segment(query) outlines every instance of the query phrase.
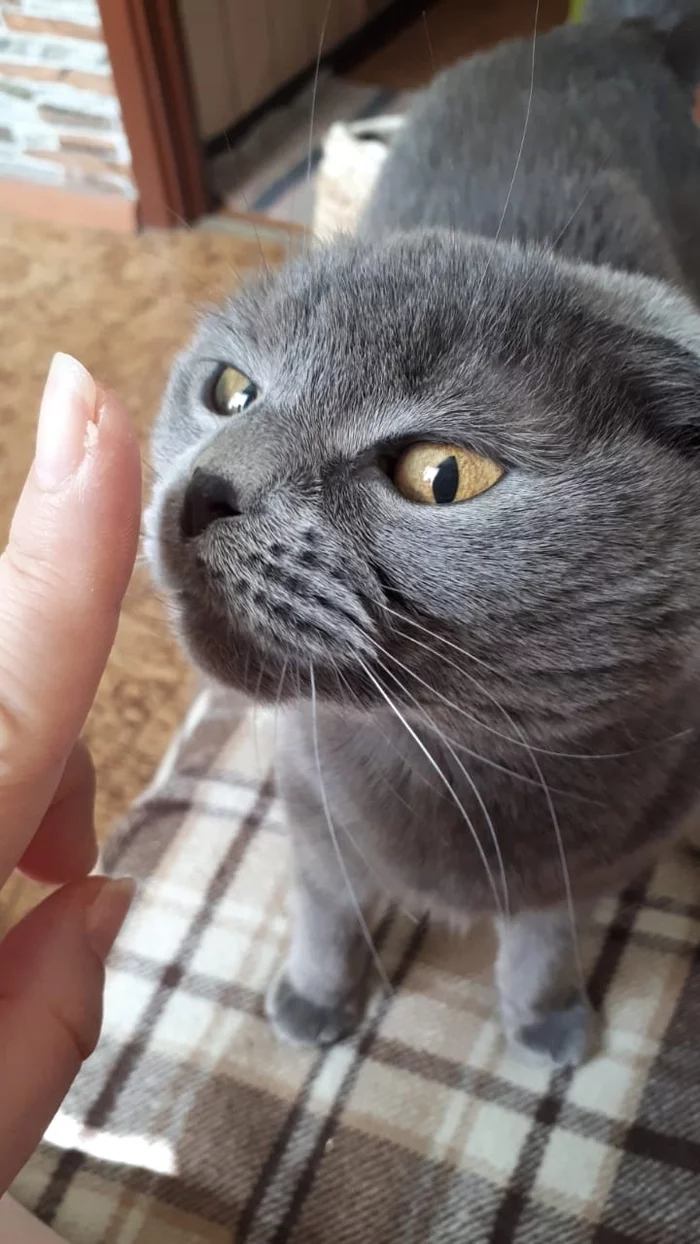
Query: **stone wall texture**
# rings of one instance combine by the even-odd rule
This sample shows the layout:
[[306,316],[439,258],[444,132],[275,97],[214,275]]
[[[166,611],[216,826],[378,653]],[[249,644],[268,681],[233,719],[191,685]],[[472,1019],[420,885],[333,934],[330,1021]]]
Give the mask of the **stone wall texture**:
[[19,178],[80,191],[136,198],[128,141],[124,132],[107,49],[103,37],[96,0],[0,0],[0,178]]

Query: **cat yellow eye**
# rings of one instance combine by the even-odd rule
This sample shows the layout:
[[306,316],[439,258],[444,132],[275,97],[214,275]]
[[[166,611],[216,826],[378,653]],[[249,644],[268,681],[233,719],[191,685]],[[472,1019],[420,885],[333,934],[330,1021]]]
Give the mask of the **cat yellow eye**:
[[233,366],[226,366],[218,374],[213,384],[211,391],[210,403],[214,411],[221,416],[229,416],[242,412],[254,401],[258,394],[257,388],[250,378]]
[[457,446],[418,442],[407,448],[399,458],[394,471],[393,482],[398,491],[409,501],[430,505],[449,505],[467,501],[485,492],[498,482],[504,474],[503,469],[491,460]]

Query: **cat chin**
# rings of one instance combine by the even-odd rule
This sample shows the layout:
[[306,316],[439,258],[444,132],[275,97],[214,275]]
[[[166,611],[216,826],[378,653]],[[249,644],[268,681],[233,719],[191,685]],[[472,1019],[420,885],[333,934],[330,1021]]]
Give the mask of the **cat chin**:
[[285,704],[311,700],[315,695],[319,700],[339,704],[343,699],[338,670],[333,666],[301,652],[289,657],[270,648],[258,650],[232,628],[229,634],[223,633],[219,622],[215,633],[211,622],[203,627],[201,617],[195,621],[187,608],[170,600],[171,622],[192,665],[207,679],[224,688],[240,692],[249,699],[263,705]]

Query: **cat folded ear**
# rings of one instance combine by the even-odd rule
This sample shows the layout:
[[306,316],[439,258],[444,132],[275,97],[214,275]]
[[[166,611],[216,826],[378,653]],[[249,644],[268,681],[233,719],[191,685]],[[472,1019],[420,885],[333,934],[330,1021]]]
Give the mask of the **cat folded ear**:
[[640,408],[643,420],[649,432],[657,439],[672,446],[684,455],[700,458],[700,355],[688,349],[687,344],[672,337],[642,334],[637,338],[640,355],[638,373],[645,387],[640,394]]
[[693,3],[693,11],[668,30],[663,41],[663,51],[666,62],[682,83],[694,91],[700,86],[700,13]]
[[610,269],[581,266],[577,274],[585,289],[586,302],[597,317],[604,317],[609,326],[608,344],[613,347],[620,381],[644,430],[656,439],[673,447],[685,455],[700,456],[700,309],[686,294],[667,283]]

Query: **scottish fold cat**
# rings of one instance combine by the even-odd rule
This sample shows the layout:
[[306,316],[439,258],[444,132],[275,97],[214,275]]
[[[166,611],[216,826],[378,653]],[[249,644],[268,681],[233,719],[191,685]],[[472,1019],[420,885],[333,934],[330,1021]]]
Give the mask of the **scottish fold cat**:
[[372,904],[387,896],[409,910],[466,925],[476,913],[494,916],[500,937],[496,973],[505,1033],[525,1055],[557,1064],[580,1063],[595,1037],[574,930],[588,903],[637,875],[692,814],[700,792],[700,147],[673,27],[598,21],[558,29],[537,41],[515,41],[454,66],[421,95],[394,142],[356,236],[335,241],[259,278],[205,318],[175,364],[152,442],[157,482],[149,515],[151,560],[191,659],[212,678],[279,707],[277,777],[295,847],[290,955],[268,998],[269,1016],[282,1037],[301,1043],[331,1043],[350,1031],[361,1014],[372,950]]

